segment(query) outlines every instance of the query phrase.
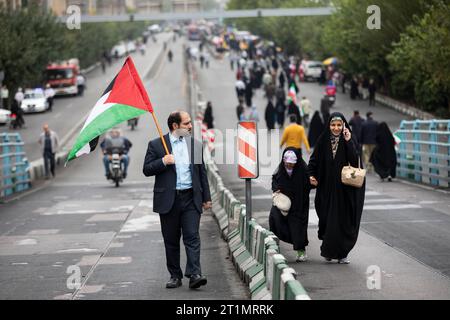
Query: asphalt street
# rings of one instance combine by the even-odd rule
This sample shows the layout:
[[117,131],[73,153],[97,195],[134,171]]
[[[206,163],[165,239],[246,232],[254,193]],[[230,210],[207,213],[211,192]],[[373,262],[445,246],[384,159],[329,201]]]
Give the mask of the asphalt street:
[[[450,198],[448,192],[399,180],[391,182],[382,182],[376,175],[368,174],[365,203],[358,242],[349,256],[351,265],[342,265],[326,263],[320,255],[320,242],[317,237],[317,216],[314,209],[314,191],[310,194],[309,243],[307,250],[309,261],[305,263],[295,263],[295,254],[291,245],[281,242],[281,252],[287,257],[290,266],[298,272],[299,279],[312,299],[450,299]],[[202,69],[197,65],[200,86],[205,100],[212,101],[216,133],[216,159],[225,185],[245,204],[245,183],[237,177],[235,139],[231,138],[222,140],[228,130],[236,129],[237,123],[236,111],[237,101],[234,87],[235,75],[230,69],[228,60],[224,58],[212,62],[209,69]],[[281,151],[278,146],[283,131],[275,130],[269,135],[267,131],[261,130],[258,137],[259,141],[260,177],[252,182],[252,195],[253,217],[264,227],[268,228],[268,216],[271,206],[271,174],[280,161]],[[349,120],[354,110],[359,110],[364,117],[367,111],[373,111],[375,120],[387,122],[392,132],[398,128],[401,120],[409,118],[384,106],[369,107],[368,101],[352,101],[347,94],[338,93],[336,104],[331,111],[341,111]],[[301,83],[299,97],[306,96],[311,100],[314,110],[318,110],[325,88],[315,83]],[[266,101],[260,89],[253,98],[260,115],[259,129],[265,129],[264,112]],[[373,288],[367,284],[373,268],[378,270],[380,286]],[[262,148],[271,142],[275,144],[275,148],[269,149]]]
[[[104,178],[103,166],[100,149],[82,158],[73,161],[57,172],[56,178],[48,181],[12,201],[0,205],[0,299],[175,299],[197,300],[218,299],[249,299],[248,289],[242,284],[229,259],[226,244],[220,237],[218,227],[210,212],[205,212],[201,219],[200,232],[202,243],[201,256],[202,270],[208,281],[207,285],[197,290],[188,290],[188,280],[184,278],[182,287],[174,290],[165,289],[165,284],[169,278],[165,263],[165,255],[158,214],[152,212],[152,203],[154,178],[145,178],[141,172],[148,141],[158,136],[151,114],[140,117],[138,129],[132,132],[126,125],[121,126],[123,133],[133,144],[130,154],[129,174],[122,186],[116,188]],[[174,51],[174,60],[170,64],[165,57],[151,80],[144,82],[163,131],[167,133],[166,120],[169,113],[177,108],[187,110],[187,78],[183,68],[182,51],[182,40],[178,39],[176,43],[171,40],[167,45]],[[117,62],[105,77],[98,75],[97,83],[94,88],[94,78],[88,80],[90,84],[84,111],[66,118],[65,126],[69,127],[77,123],[102,93],[122,62]],[[135,59],[140,75],[147,67],[146,62],[136,55]],[[185,262],[185,255],[182,249],[182,269]],[[152,52],[148,50],[147,55],[151,56]],[[159,38],[158,45],[163,45]],[[67,100],[62,98],[57,103]]]

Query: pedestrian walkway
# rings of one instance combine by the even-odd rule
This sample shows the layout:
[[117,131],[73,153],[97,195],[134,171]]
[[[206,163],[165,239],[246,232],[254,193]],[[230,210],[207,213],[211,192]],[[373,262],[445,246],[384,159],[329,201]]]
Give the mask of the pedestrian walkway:
[[[362,218],[359,239],[349,256],[351,265],[326,264],[320,254],[320,242],[317,237],[317,218],[314,208],[314,190],[310,197],[310,221],[309,234],[310,244],[308,248],[309,262],[302,264],[295,263],[295,253],[292,249],[292,245],[281,243],[281,253],[286,256],[290,265],[300,274],[299,279],[312,299],[450,299],[450,255],[450,216],[447,211],[450,205],[449,195],[433,189],[400,181],[382,182],[375,175],[369,174],[367,178],[366,201]],[[199,82],[205,100],[210,100],[215,106],[216,128],[222,131],[236,127],[237,119],[228,115],[234,112],[237,102],[234,92],[235,75],[231,71],[227,62],[223,60],[216,60],[211,63],[211,69],[199,71]],[[268,228],[268,217],[272,202],[271,175],[261,175],[258,179],[252,182],[253,216],[262,227]],[[237,177],[235,165],[218,165],[224,183],[240,201],[245,199],[245,183]],[[348,117],[358,108],[363,115],[369,110],[368,101],[352,101],[346,95],[338,94],[337,102],[331,111],[343,112]],[[404,116],[390,109],[378,105],[371,108],[377,121],[386,121],[393,131],[397,128]],[[314,111],[319,109],[319,102],[324,88],[315,83],[300,83],[300,96],[307,96],[312,102]],[[366,272],[370,266],[380,267],[381,289],[372,290],[367,286],[368,278]],[[263,112],[266,102],[260,89],[255,94],[253,101],[259,112]],[[227,150],[233,149],[233,141],[226,141],[222,144],[216,145],[216,153]],[[260,122],[257,127],[264,130],[265,124]]]

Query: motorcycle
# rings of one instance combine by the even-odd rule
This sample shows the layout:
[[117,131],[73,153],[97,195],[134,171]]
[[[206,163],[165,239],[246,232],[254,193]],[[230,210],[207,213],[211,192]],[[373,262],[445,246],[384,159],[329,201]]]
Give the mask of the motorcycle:
[[123,182],[124,177],[122,165],[122,155],[120,154],[120,150],[116,149],[114,149],[110,158],[110,162],[109,167],[111,176],[111,180],[112,180],[116,187],[119,187],[120,183]]
[[328,100],[330,107],[333,107],[336,101],[336,86],[334,85],[329,84],[328,86],[327,84],[325,95],[325,99]]
[[137,117],[135,118],[129,119],[128,122],[128,126],[131,126],[131,130],[134,131],[135,127],[136,128],[138,124],[138,119]]

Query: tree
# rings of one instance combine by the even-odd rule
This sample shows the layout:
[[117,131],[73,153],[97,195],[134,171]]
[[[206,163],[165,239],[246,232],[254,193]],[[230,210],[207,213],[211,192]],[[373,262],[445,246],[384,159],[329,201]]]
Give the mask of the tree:
[[50,14],[44,12],[36,6],[31,6],[25,10],[9,11],[0,9],[0,69],[5,70],[5,78],[4,82],[10,89],[13,93],[20,86],[32,86],[41,84],[42,73],[47,63],[58,57],[64,46],[64,28],[62,24],[58,23],[55,17]]
[[428,111],[432,111],[442,116],[450,116],[450,61],[450,4],[445,1],[436,1],[421,19],[417,18],[415,24],[409,26],[399,41],[394,44],[394,50],[388,57],[394,80],[394,89],[396,94],[403,96],[413,93],[415,100],[419,106]]
[[[333,1],[338,11],[326,21],[322,41],[328,51],[339,57],[345,70],[353,74],[362,74],[373,77],[383,84],[385,90],[389,92],[389,85],[391,76],[386,56],[392,51],[394,42],[398,41],[402,32],[413,22],[415,16],[423,15],[424,5],[423,0],[410,0],[406,6],[404,0],[337,0]],[[367,20],[369,16],[366,9],[375,2],[381,8],[381,30],[371,30],[367,28]]]

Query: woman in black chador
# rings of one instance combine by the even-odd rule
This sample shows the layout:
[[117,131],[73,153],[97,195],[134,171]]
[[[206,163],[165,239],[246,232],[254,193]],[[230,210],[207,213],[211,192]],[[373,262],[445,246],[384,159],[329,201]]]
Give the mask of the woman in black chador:
[[345,185],[341,181],[341,172],[343,167],[350,164],[354,167],[358,167],[359,154],[357,152],[356,144],[352,137],[350,128],[344,116],[340,113],[332,113],[322,134],[319,138],[310,159],[308,170],[311,184],[317,187],[315,202],[315,207],[319,220],[318,238],[323,241],[321,247],[321,254],[328,262],[335,258],[340,263],[349,263],[347,256],[354,246],[358,236],[365,195],[365,181],[361,189]]
[[314,148],[317,141],[320,136],[324,130],[324,125],[319,111],[316,111],[313,116],[310,123],[310,126],[308,134],[308,140],[311,148]]
[[293,249],[297,251],[297,262],[304,262],[307,258],[305,249],[308,244],[307,233],[309,210],[309,195],[311,187],[307,170],[307,165],[301,157],[298,149],[290,147],[284,150],[282,160],[272,178],[272,188],[273,192],[280,192],[288,197],[291,201],[291,206],[286,217],[281,212],[277,207],[272,206],[269,217],[269,223],[270,229],[279,239],[288,243],[293,244]]
[[396,177],[397,157],[395,149],[395,140],[388,126],[384,121],[378,125],[376,137],[376,146],[371,156],[370,161],[373,164],[375,171],[380,177],[382,179],[388,178],[389,181]]

